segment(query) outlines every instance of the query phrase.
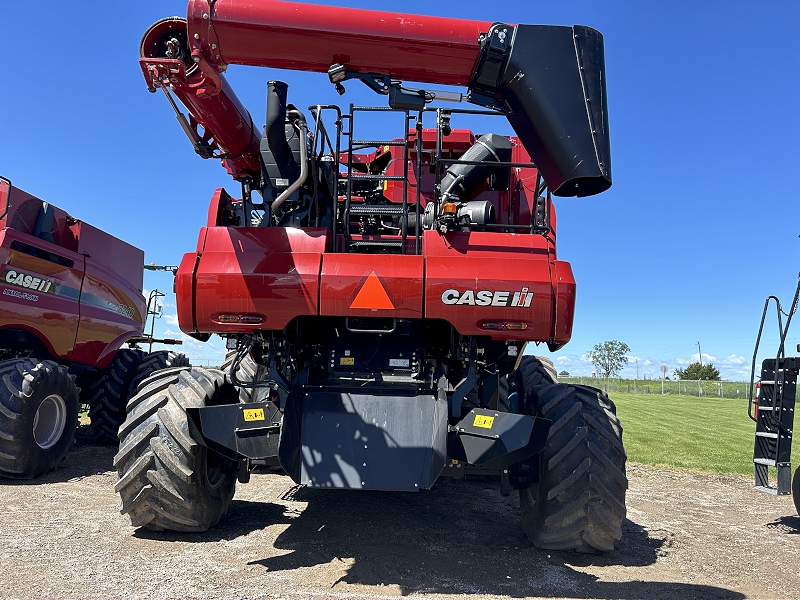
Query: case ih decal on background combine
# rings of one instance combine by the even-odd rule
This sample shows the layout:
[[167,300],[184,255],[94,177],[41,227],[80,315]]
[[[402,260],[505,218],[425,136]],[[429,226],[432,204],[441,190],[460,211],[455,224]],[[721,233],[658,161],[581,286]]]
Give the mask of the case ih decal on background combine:
[[[135,526],[201,532],[219,521],[228,509],[236,481],[246,482],[255,465],[280,465],[297,484],[316,487],[415,491],[430,488],[440,476],[495,475],[503,493],[519,490],[525,532],[537,546],[591,552],[612,549],[625,514],[625,453],[613,403],[598,389],[557,384],[551,362],[522,354],[529,341],[556,350],[571,339],[576,287],[570,265],[557,257],[554,196],[593,196],[611,187],[603,37],[591,28],[496,23],[293,3],[189,0],[187,17],[158,20],[142,37],[139,62],[149,91],[165,95],[199,156],[219,159],[240,187],[236,197],[221,189],[214,192],[196,250],[185,254],[176,276],[179,327],[202,341],[215,333],[225,337],[231,352],[223,370],[197,368],[160,373],[131,400],[117,458],[122,512]],[[288,103],[288,86],[267,73],[267,123],[258,127],[224,78],[228,64],[313,71],[343,95],[348,85],[367,85],[388,107],[313,105],[304,110]],[[514,137],[489,133],[501,119],[512,125]],[[483,121],[481,135],[465,128],[465,121]],[[422,82],[416,90],[402,81]]]
[[[189,364],[183,354],[161,351],[146,354],[136,346],[153,338],[142,333],[149,308],[142,294],[144,252],[11,185],[10,180],[0,177],[0,380],[0,478],[33,478],[55,467],[64,458],[75,438],[80,405],[88,405],[91,426],[88,434],[93,441],[117,443],[117,431],[124,418],[127,399],[143,380],[159,368]],[[159,340],[171,344],[176,340]]]

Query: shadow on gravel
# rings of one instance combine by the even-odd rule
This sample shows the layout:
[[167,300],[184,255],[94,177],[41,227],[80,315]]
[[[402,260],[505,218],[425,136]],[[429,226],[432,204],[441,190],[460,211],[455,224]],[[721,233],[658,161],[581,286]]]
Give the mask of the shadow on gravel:
[[417,494],[293,488],[280,499],[290,502],[309,502],[306,508],[293,514],[291,507],[239,501],[219,529],[197,537],[204,539],[228,539],[274,523],[289,523],[265,558],[249,562],[274,572],[326,564],[339,565],[344,574],[330,586],[334,591],[340,583],[370,586],[397,585],[405,596],[416,593],[561,597],[576,598],[604,597],[627,598],[744,598],[741,594],[719,587],[673,583],[632,581],[618,583],[598,582],[596,577],[570,567],[596,565],[647,566],[669,550],[669,536],[664,532],[649,533],[641,526],[627,519],[624,524],[624,537],[617,550],[604,556],[589,556],[534,549],[523,534],[517,496],[501,497],[494,483],[446,479],[430,491]]
[[113,464],[113,458],[117,450],[116,446],[99,444],[77,443],[72,446],[67,454],[65,459],[52,470],[32,480],[6,479],[0,478],[0,485],[43,485],[80,479],[107,472],[113,472],[116,476],[116,470]]
[[779,518],[775,521],[766,525],[766,527],[784,534],[800,534],[800,516],[784,516]]
[[233,499],[228,512],[220,524],[205,532],[201,533],[185,533],[165,531],[160,532],[148,530],[145,526],[138,528],[132,535],[137,538],[161,541],[199,543],[226,541],[238,538],[271,525],[285,523],[289,521],[284,515],[286,508],[282,505],[263,502],[242,501]]

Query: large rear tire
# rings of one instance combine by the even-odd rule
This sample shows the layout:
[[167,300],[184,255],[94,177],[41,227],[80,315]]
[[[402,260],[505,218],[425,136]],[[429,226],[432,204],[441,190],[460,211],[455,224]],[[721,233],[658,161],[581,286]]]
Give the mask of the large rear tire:
[[30,479],[53,469],[65,456],[74,439],[78,421],[79,392],[66,368],[51,361],[38,362],[31,359],[12,359],[0,363],[0,476],[9,478]]
[[155,531],[166,530],[189,532],[201,532],[216,524],[227,512],[234,493],[236,480],[235,465],[228,463],[217,454],[191,438],[186,408],[237,402],[236,392],[220,370],[196,368],[163,369],[150,377],[129,403],[127,419],[120,429],[120,449],[113,461],[119,472],[115,489],[121,496],[121,513],[128,516],[133,526],[143,526]]
[[571,550],[588,553],[612,551],[616,540],[621,538],[621,525],[626,513],[625,496],[628,484],[625,469],[627,455],[622,442],[622,427],[617,417],[614,403],[600,390],[586,386],[573,386],[565,384],[552,384],[526,393],[525,412],[550,419],[552,423],[545,448],[539,457],[539,481],[520,491],[523,525],[527,536],[536,547],[553,550]]
[[800,514],[800,467],[798,467],[795,472],[792,487],[792,492],[793,500],[799,516]]
[[181,367],[187,367],[191,366],[189,360],[184,353],[166,350],[161,350],[144,355],[142,361],[136,369],[130,381],[129,392],[130,397],[136,394],[139,388],[145,380],[155,372],[160,370]]
[[102,443],[118,443],[117,431],[125,418],[125,408],[129,395],[129,389],[136,370],[140,365],[144,357],[144,351],[129,349],[120,349],[116,353],[112,361],[107,368],[103,370],[100,376],[89,388],[88,398],[90,425],[88,437],[91,441]]

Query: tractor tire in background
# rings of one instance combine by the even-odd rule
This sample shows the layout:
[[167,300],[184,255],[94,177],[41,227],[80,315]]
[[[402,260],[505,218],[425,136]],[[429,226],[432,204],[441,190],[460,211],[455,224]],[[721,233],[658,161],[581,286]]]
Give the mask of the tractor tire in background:
[[90,429],[87,438],[92,441],[100,443],[118,443],[117,431],[125,418],[125,408],[129,395],[130,385],[137,370],[146,355],[143,351],[130,349],[119,349],[110,364],[90,386],[86,401],[89,406]]
[[[521,358],[515,374],[515,382],[517,391],[521,396],[520,401],[526,400],[525,396],[528,396],[536,390],[548,385],[558,382],[556,370],[553,362],[546,357],[526,355]],[[525,394],[523,395],[521,390],[525,390]]]
[[545,448],[539,456],[539,481],[520,491],[523,525],[527,536],[536,547],[552,550],[572,550],[585,553],[613,551],[615,541],[621,538],[621,526],[626,513],[625,496],[628,485],[625,469],[627,455],[622,442],[622,427],[617,417],[614,403],[600,390],[586,386],[552,384],[526,392],[525,413],[548,418],[552,423]]
[[516,370],[508,377],[512,380],[506,383],[506,395],[505,408],[498,402],[498,410],[506,410],[510,412],[521,412],[527,398],[533,391],[550,384],[557,383],[556,370],[552,361],[546,357],[525,355],[520,360]]
[[[239,381],[248,383],[256,380],[257,375],[259,379],[263,378],[264,367],[255,362],[255,361],[249,353],[240,363],[236,373],[236,376]],[[266,388],[246,388],[237,386],[240,403],[248,403],[256,401],[265,394]],[[226,375],[229,382],[233,383],[231,370],[237,354],[236,350],[228,351],[222,364],[221,369]]]
[[155,372],[160,370],[181,367],[187,367],[191,366],[189,360],[184,353],[166,350],[160,350],[145,355],[134,373],[129,386],[129,397],[133,397],[137,392],[143,381]]
[[120,429],[120,448],[113,461],[119,472],[115,489],[121,497],[121,514],[128,516],[132,525],[158,531],[165,530],[188,532],[201,532],[216,524],[227,512],[235,490],[236,466],[194,440],[190,434],[186,408],[239,402],[236,391],[226,380],[224,373],[220,370],[195,367],[160,371],[152,375],[129,402],[127,419]]
[[796,510],[800,516],[800,466],[795,470],[792,486],[792,495]]
[[53,469],[65,456],[74,439],[78,422],[79,392],[66,367],[51,361],[38,362],[33,359],[13,359],[0,362],[0,477],[30,479]]

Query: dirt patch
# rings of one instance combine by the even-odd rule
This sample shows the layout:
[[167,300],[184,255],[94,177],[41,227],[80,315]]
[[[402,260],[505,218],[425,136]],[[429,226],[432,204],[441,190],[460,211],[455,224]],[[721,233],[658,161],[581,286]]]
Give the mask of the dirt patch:
[[430,491],[411,494],[297,489],[285,475],[255,474],[249,484],[239,486],[230,511],[221,524],[206,534],[155,533],[131,527],[118,511],[111,447],[78,444],[55,472],[32,482],[1,481],[0,490],[0,563],[3,567],[3,597],[251,597],[298,598],[470,597],[761,598],[800,597],[800,520],[789,497],[769,497],[752,491],[749,479],[629,465],[629,507],[622,540],[614,552],[597,557],[536,550],[523,537],[517,496],[502,497],[494,484],[484,481],[445,480]]

